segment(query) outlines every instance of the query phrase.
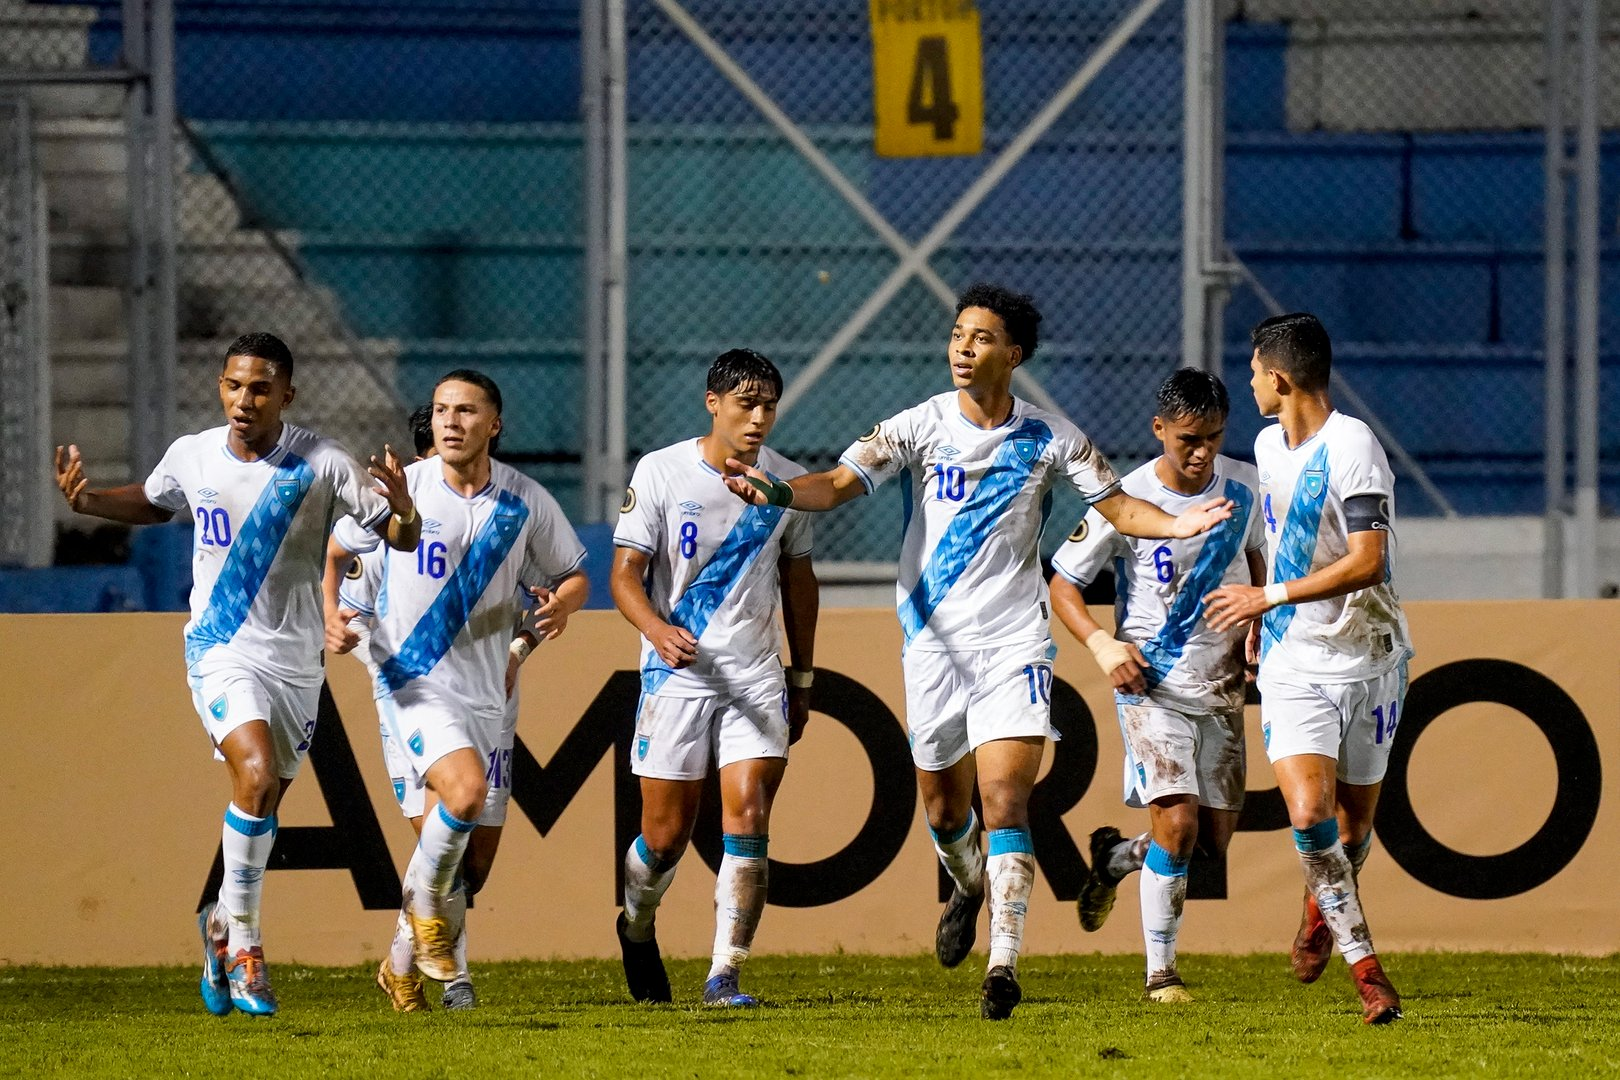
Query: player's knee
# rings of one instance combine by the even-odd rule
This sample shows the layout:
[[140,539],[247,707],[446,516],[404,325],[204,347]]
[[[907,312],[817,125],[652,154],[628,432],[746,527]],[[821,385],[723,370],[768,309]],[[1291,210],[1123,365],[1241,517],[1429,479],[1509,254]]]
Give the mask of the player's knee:
[[980,784],[985,828],[989,830],[1012,828],[1025,829],[1029,828],[1028,811],[1029,790],[1020,784],[1005,782],[996,782],[986,785]]
[[1167,852],[1179,860],[1190,859],[1198,841],[1198,828],[1196,819],[1190,822],[1178,822],[1162,823],[1155,831],[1155,841]]
[[460,820],[469,822],[476,821],[482,814],[487,793],[487,785],[480,780],[475,782],[466,781],[445,785],[446,789],[440,793],[441,802],[446,812]]
[[238,760],[233,771],[233,800],[240,809],[255,816],[262,817],[273,812],[281,789],[281,782],[274,769],[269,754],[249,754]]

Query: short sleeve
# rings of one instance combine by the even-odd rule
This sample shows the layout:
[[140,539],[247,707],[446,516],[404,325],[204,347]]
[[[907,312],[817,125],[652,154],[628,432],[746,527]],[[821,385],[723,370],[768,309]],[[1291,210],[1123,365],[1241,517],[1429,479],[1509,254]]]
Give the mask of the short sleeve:
[[652,482],[653,471],[645,458],[637,464],[626,492],[613,533],[614,545],[634,548],[650,556],[655,554],[659,548],[663,529],[662,506]]
[[172,444],[144,483],[143,490],[146,499],[154,506],[171,511],[179,511],[187,506],[188,500],[178,476],[178,467],[185,450],[186,439],[179,439]]
[[1052,564],[1055,571],[1077,586],[1084,587],[1092,583],[1114,558],[1129,554],[1127,542],[1096,509],[1089,509],[1079,524],[1053,556]]
[[1386,498],[1393,495],[1394,478],[1384,451],[1371,432],[1363,423],[1345,424],[1344,437],[1334,446],[1331,456],[1331,483],[1340,502],[1359,495],[1378,495]]
[[375,615],[375,600],[382,576],[382,561],[387,555],[383,552],[372,551],[355,558],[339,587],[339,605],[355,611],[368,620]]
[[534,516],[534,527],[530,530],[525,555],[525,563],[520,573],[521,580],[553,586],[581,566],[585,557],[584,547],[553,496],[542,488],[529,498],[530,509]]
[[883,421],[861,436],[840,456],[839,463],[850,468],[857,474],[868,493],[912,464],[917,458],[915,410],[908,410]]
[[1076,429],[1072,429],[1055,443],[1059,454],[1058,471],[1066,481],[1089,505],[1117,493],[1120,481],[1118,475],[1107,459],[1089,438]]
[[332,539],[347,551],[358,554],[375,550],[381,542],[377,533],[363,526],[352,517],[343,517],[336,521],[333,528]]
[[337,512],[334,516],[352,518],[365,528],[374,530],[380,526],[391,511],[389,501],[374,487],[372,478],[349,453],[334,444],[328,446],[326,457],[331,475]]
[[1246,551],[1260,550],[1266,547],[1266,533],[1260,493],[1256,492],[1250,506],[1244,545]]
[[784,527],[781,542],[781,551],[783,555],[795,558],[808,556],[813,548],[813,514],[789,510],[787,514],[788,519]]

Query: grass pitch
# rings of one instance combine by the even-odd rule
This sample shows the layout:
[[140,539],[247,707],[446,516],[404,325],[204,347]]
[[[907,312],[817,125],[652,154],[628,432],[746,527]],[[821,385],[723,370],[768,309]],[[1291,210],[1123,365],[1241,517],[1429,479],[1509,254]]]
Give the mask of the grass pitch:
[[1385,965],[1403,994],[1407,1019],[1388,1027],[1365,1028],[1347,972],[1337,959],[1314,987],[1295,984],[1282,954],[1243,957],[1183,956],[1182,970],[1198,1000],[1190,1006],[1152,1006],[1140,1000],[1140,962],[1136,957],[1032,956],[1022,962],[1024,1001],[1010,1021],[989,1024],[977,1016],[982,955],[946,972],[929,957],[759,957],[748,964],[742,985],[766,1003],[752,1012],[706,1010],[697,1004],[707,961],[671,961],[677,1004],[647,1007],[628,1002],[617,962],[533,962],[477,966],[480,1007],[472,1013],[396,1016],[372,982],[374,969],[271,966],[282,1010],[274,1019],[208,1016],[200,1007],[194,968],[0,968],[0,1075],[314,1077],[734,1077],[939,1076],[958,1080],[986,1073],[1056,1076],[1159,1077],[1587,1076],[1620,1074],[1620,956],[1598,959],[1540,955],[1392,954]]

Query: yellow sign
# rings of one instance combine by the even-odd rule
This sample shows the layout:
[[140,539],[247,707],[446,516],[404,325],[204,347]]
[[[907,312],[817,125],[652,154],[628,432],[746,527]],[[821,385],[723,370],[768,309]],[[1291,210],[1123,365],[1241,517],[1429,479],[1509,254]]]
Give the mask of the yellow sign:
[[979,16],[975,0],[869,0],[873,47],[873,74],[876,153],[888,157],[974,155],[982,150],[983,112]]

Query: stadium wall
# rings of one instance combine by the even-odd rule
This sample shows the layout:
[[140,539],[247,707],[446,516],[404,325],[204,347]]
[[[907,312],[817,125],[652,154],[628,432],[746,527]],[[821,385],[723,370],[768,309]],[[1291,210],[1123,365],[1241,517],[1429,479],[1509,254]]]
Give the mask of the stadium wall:
[[[1620,604],[1538,600],[1518,603],[1413,603],[1408,610],[1419,651],[1379,819],[1379,842],[1361,878],[1380,949],[1533,950],[1607,955],[1620,949],[1612,854],[1620,839],[1620,690]],[[0,790],[0,912],[0,964],[189,963],[195,951],[194,911],[209,887],[227,789],[223,770],[212,766],[182,678],[179,614],[0,616],[9,779]],[[888,612],[824,611],[818,644],[817,712],[780,795],[772,833],[772,902],[756,951],[915,953],[930,948],[942,886],[915,793],[903,729],[898,627]],[[613,922],[620,854],[636,830],[638,803],[627,765],[637,684],[635,635],[615,614],[585,612],[527,665],[513,805],[497,865],[472,918],[473,959],[616,956]],[[348,964],[376,958],[386,946],[412,841],[380,765],[373,708],[358,661],[333,660],[326,720],[287,803],[266,889],[266,940],[273,960]],[[1064,735],[1032,803],[1041,879],[1031,904],[1027,944],[1032,953],[1140,950],[1137,906],[1128,895],[1100,934],[1081,934],[1072,903],[1084,875],[1084,837],[1104,822],[1139,830],[1146,816],[1119,805],[1120,738],[1106,687],[1087,656],[1061,633],[1053,718]],[[1183,951],[1283,951],[1297,923],[1301,882],[1280,801],[1251,716],[1249,803],[1226,865],[1195,863]],[[709,819],[660,912],[660,942],[673,955],[708,954],[718,828]]]

